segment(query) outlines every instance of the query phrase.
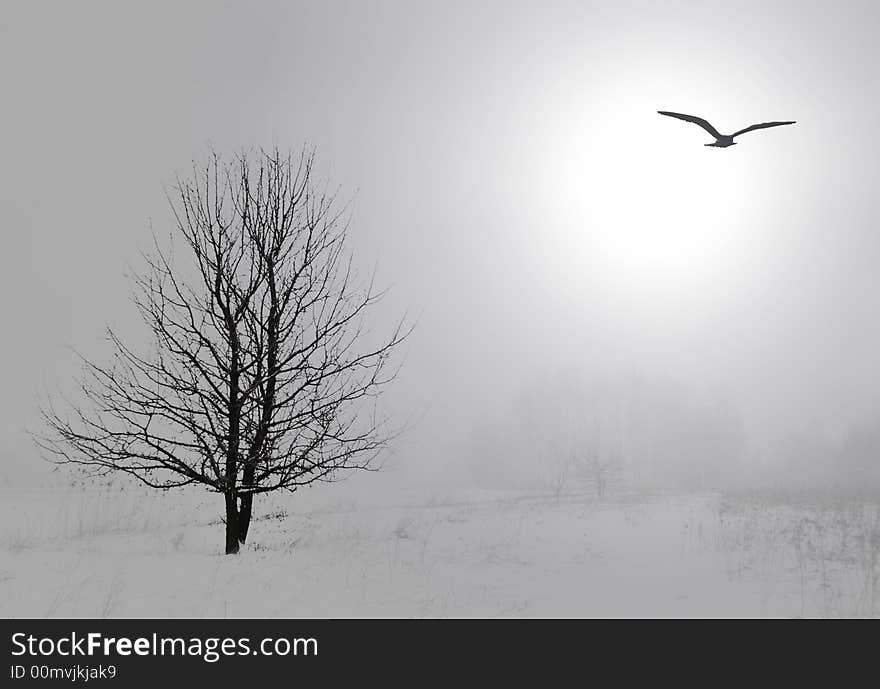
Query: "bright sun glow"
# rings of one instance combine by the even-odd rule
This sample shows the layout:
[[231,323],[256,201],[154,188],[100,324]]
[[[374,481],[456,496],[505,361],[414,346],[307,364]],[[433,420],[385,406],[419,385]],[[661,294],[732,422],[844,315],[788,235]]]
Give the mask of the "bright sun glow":
[[577,130],[562,123],[549,146],[555,153],[546,165],[558,168],[544,192],[562,209],[564,229],[557,234],[558,248],[594,256],[598,268],[615,282],[650,296],[716,287],[730,279],[738,269],[742,252],[750,241],[747,221],[751,210],[747,205],[753,196],[748,168],[755,164],[746,146],[721,149],[703,147],[713,140],[697,126],[658,116],[649,104],[640,104],[594,119],[589,128],[575,134],[574,140],[564,138]]
[[721,267],[729,234],[736,223],[737,208],[730,205],[736,180],[736,165],[720,164],[720,155],[735,153],[703,148],[695,135],[694,149],[670,152],[662,143],[653,147],[638,142],[624,141],[597,155],[603,161],[593,173],[590,186],[591,198],[585,210],[595,236],[611,264],[624,271],[650,276],[662,274],[670,278]]

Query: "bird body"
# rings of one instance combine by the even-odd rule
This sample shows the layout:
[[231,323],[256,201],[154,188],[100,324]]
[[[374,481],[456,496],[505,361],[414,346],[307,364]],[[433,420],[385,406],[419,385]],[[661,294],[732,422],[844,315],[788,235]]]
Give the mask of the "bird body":
[[713,147],[719,147],[723,148],[735,145],[738,143],[733,141],[733,135],[721,135],[716,141],[712,143],[704,144],[704,146]]
[[792,124],[797,123],[794,121],[777,121],[754,124],[729,135],[721,134],[706,120],[695,116],[667,111],[656,111],[660,114],[696,124],[705,130],[716,139],[713,143],[703,144],[706,146],[724,148],[736,145],[734,137],[754,130]]

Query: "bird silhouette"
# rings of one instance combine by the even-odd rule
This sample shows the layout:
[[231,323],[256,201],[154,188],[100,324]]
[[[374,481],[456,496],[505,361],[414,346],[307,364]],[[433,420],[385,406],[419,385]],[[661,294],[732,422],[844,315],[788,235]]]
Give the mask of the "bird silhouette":
[[795,124],[795,121],[777,121],[754,124],[729,135],[721,134],[706,120],[695,116],[667,111],[657,111],[659,114],[675,118],[696,124],[700,126],[716,139],[715,142],[703,145],[713,147],[728,147],[737,144],[732,139],[742,134],[759,129]]

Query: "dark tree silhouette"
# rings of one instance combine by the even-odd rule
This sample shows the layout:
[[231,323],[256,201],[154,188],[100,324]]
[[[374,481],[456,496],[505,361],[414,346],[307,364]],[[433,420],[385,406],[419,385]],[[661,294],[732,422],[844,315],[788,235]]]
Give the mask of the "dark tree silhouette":
[[227,162],[215,153],[187,179],[179,179],[168,199],[191,263],[186,270],[172,263],[171,252],[156,244],[144,272],[135,277],[135,303],[153,338],[154,350],[141,354],[107,329],[114,352],[112,365],[98,365],[84,359],[83,400],[62,414],[51,403],[42,411],[48,430],[36,439],[52,461],[82,465],[102,473],[120,471],[160,490],[198,483],[225,497],[226,554],[236,553],[247,538],[255,495],[335,478],[341,470],[375,468],[375,458],[394,434],[376,414],[375,398],[396,375],[389,358],[407,334],[401,320],[387,338],[375,341],[365,329],[364,316],[380,297],[371,283],[359,287],[344,246],[348,225],[333,195],[317,189],[312,179],[314,154],[283,155],[277,150],[240,155]]

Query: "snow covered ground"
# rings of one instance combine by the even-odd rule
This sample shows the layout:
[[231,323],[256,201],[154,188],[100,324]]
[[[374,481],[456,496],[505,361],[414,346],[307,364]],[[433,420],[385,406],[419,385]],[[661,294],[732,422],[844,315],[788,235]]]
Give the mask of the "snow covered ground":
[[601,501],[586,493],[554,496],[472,491],[446,495],[403,495],[369,501],[340,483],[325,489],[269,498],[259,502],[248,545],[240,556],[222,556],[221,502],[217,496],[111,490],[4,492],[0,497],[0,614],[4,617],[534,617],[840,617],[880,615],[880,532],[876,506],[795,507],[734,501],[715,495],[612,496]]

